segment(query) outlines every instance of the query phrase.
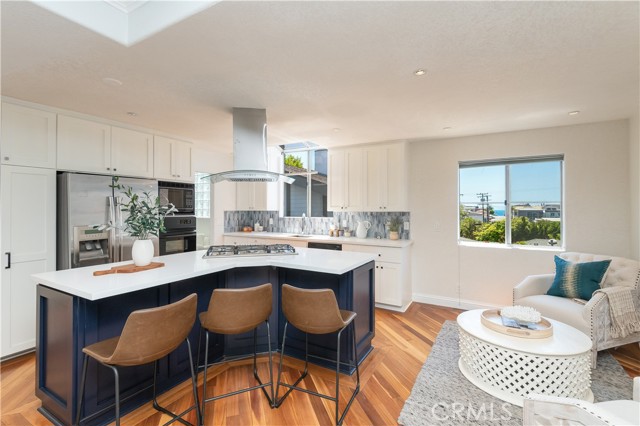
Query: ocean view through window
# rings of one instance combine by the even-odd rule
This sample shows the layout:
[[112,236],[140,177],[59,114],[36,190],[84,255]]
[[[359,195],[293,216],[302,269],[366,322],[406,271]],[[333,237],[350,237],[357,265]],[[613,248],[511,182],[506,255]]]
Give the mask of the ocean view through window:
[[563,203],[562,198],[563,156],[525,158],[470,162],[460,162],[459,167],[459,242],[497,243],[511,245],[523,245],[535,247],[563,247]]

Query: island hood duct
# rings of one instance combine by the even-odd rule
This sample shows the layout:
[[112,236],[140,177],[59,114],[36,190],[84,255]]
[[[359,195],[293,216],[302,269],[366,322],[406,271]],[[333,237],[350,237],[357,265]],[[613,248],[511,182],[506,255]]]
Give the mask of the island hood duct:
[[294,182],[293,178],[267,170],[267,126],[265,109],[233,108],[234,170],[210,175],[206,177],[213,183],[224,181],[241,182],[273,182],[280,181],[290,184]]

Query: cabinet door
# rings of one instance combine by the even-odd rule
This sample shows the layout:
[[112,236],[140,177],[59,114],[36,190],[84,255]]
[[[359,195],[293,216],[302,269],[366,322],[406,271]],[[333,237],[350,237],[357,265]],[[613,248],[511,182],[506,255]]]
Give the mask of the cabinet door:
[[386,159],[384,158],[385,150],[378,147],[371,147],[364,150],[366,173],[366,209],[369,211],[384,211],[387,202],[383,196],[387,190],[387,176]]
[[126,176],[145,177],[153,177],[153,142],[152,135],[145,133],[117,127],[112,127],[111,132],[111,163],[114,174]]
[[406,144],[395,144],[385,148],[384,157],[384,168],[386,169],[384,175],[383,192],[385,211],[408,211],[407,180],[406,151]]
[[173,143],[172,159],[174,162],[173,166],[174,174],[174,179],[193,183],[192,158],[192,150],[190,144],[177,141]]
[[400,265],[395,263],[380,262],[376,262],[375,271],[375,302],[398,306],[402,306],[402,286]]
[[31,274],[51,271],[55,271],[56,199],[56,170],[49,169],[7,166],[2,166],[1,179],[2,236],[1,251],[3,257],[1,286],[2,350],[0,356],[5,356],[33,348],[35,344],[36,318],[36,283],[31,279]]
[[153,168],[154,172],[154,177],[158,179],[171,180],[173,179],[171,166],[172,150],[172,140],[170,139],[158,136],[154,136],[154,151],[153,156],[154,160],[154,164]]
[[111,174],[111,127],[104,124],[62,115],[58,115],[57,139],[57,168],[60,170],[94,172],[104,174]]
[[[259,182],[253,182],[253,210],[268,210],[269,202],[268,195],[270,194],[269,187],[273,183]],[[277,194],[270,193],[274,196]]]
[[344,150],[330,150],[328,154],[328,211],[340,211],[346,209],[346,175],[345,154]]
[[29,166],[56,169],[56,114],[54,113],[6,103],[2,103],[1,139],[2,143],[0,147],[2,164]]
[[236,185],[236,210],[254,210],[254,183],[250,182],[238,182]]
[[365,206],[365,178],[364,157],[362,149],[350,149],[345,152],[345,160],[347,169],[346,188],[347,210],[352,211],[363,211]]

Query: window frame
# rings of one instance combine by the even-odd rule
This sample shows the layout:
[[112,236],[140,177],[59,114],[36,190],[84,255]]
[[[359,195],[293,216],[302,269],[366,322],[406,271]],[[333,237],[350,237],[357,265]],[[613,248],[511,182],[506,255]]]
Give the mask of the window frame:
[[[458,204],[457,209],[459,213],[461,202],[461,184],[460,171],[465,168],[496,166],[504,166],[505,170],[504,177],[505,198],[504,202],[505,218],[505,243],[495,242],[469,241],[461,238],[461,221],[458,216],[457,237],[458,245],[467,245],[475,247],[510,248],[537,250],[544,250],[561,251],[565,250],[566,244],[565,197],[565,173],[564,169],[565,165],[564,153],[555,155],[549,155],[528,157],[506,158],[486,160],[468,161],[459,161],[458,166]],[[512,241],[512,228],[511,226],[513,217],[512,212],[511,175],[511,170],[510,166],[520,164],[526,164],[546,162],[552,161],[560,161],[560,198],[559,202],[561,211],[560,218],[560,226],[561,244],[556,246],[542,246],[514,244]]]
[[[312,195],[313,187],[312,176],[320,173],[316,170],[307,169],[307,172],[291,173],[284,173],[288,176],[303,176],[307,179],[306,186],[306,217],[319,217],[321,218],[332,217],[332,212],[327,211],[328,216],[312,216],[311,213],[313,212],[312,205]],[[314,155],[316,151],[326,151],[328,156],[328,149],[320,146],[314,146],[310,143],[306,143],[309,144],[305,147],[290,149],[286,149],[287,145],[281,145],[283,171],[285,166],[285,160],[287,155],[294,155],[297,153],[303,153],[307,156],[306,160],[309,165],[311,161],[311,155]],[[299,218],[303,216],[287,216],[286,213],[286,187],[283,186],[283,193],[281,209],[283,217]]]

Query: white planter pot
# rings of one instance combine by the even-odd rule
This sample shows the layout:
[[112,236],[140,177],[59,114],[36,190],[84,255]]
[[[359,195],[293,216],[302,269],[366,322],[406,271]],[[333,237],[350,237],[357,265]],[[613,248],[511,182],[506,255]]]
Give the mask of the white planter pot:
[[154,254],[154,247],[152,241],[148,239],[144,240],[137,239],[139,240],[135,240],[132,249],[132,260],[136,266],[145,266],[150,264]]

